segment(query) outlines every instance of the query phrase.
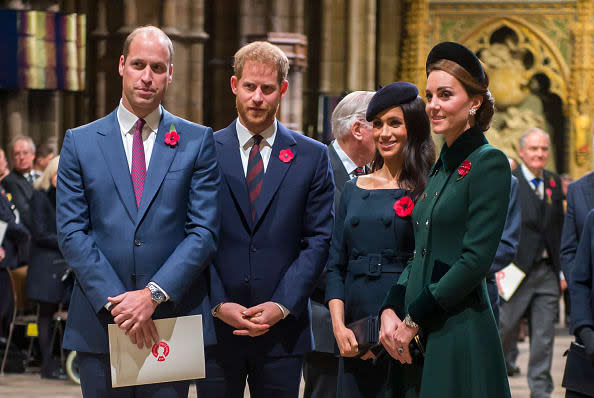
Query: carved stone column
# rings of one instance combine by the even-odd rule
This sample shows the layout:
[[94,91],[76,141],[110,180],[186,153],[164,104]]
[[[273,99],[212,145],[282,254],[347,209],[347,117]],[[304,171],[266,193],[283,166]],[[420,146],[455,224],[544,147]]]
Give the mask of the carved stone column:
[[428,50],[425,44],[427,21],[429,13],[429,7],[428,0],[406,0],[405,27],[405,36],[402,41],[403,42],[401,59],[403,60],[400,79],[414,83],[419,87],[424,87],[426,82],[425,69],[425,61]]
[[375,85],[376,15],[376,0],[348,0],[348,23],[347,28],[348,32],[347,47],[347,84],[346,89],[353,91],[356,90],[373,90]]
[[320,60],[320,94],[325,95],[339,95],[344,91],[346,81],[345,77],[346,64],[350,61],[346,56],[346,32],[347,24],[346,5],[345,0],[323,0],[322,9],[322,22]]
[[96,45],[95,82],[95,116],[100,117],[107,114],[106,104],[107,90],[106,69],[105,67],[107,55],[108,40],[107,19],[107,14],[105,0],[98,0],[96,5],[97,9],[97,24],[96,28],[91,34],[91,39],[95,41]]
[[402,2],[399,0],[378,0],[378,11],[377,31],[378,36],[376,40],[377,44],[377,76],[376,76],[378,84],[385,85],[398,80],[399,64],[401,61],[400,53],[401,43],[403,12]]
[[569,163],[569,169],[573,178],[577,178],[592,170],[593,166],[592,149],[592,120],[594,113],[594,101],[591,97],[592,90],[594,90],[594,55],[592,49],[594,42],[594,3],[590,0],[579,0],[577,4],[577,21],[572,27],[573,41],[574,45],[573,50],[569,107],[570,128]]

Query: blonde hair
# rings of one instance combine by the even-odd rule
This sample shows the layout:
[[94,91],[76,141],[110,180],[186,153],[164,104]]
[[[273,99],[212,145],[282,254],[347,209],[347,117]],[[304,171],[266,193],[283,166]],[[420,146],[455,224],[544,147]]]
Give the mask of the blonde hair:
[[59,157],[61,156],[56,156],[49,162],[45,170],[41,176],[36,180],[33,185],[34,189],[38,190],[42,190],[46,191],[50,189],[52,179],[54,175],[58,173]]
[[241,79],[243,68],[247,61],[252,61],[260,63],[269,64],[276,66],[278,77],[278,82],[282,83],[287,77],[289,69],[289,62],[287,57],[283,51],[278,47],[268,42],[261,41],[257,41],[248,44],[239,49],[235,54],[233,66],[234,70],[234,75],[239,79]]

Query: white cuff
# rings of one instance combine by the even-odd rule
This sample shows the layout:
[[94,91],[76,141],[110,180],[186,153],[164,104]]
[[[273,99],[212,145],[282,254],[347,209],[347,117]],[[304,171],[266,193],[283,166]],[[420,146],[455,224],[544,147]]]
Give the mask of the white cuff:
[[281,319],[285,319],[290,313],[290,312],[286,307],[281,304],[277,303],[275,303],[279,308],[281,311],[283,315],[283,318]]

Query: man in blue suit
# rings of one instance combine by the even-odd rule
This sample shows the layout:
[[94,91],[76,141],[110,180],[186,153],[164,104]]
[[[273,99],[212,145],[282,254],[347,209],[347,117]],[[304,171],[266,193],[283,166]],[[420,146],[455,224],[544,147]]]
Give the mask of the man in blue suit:
[[[153,319],[209,312],[207,277],[202,275],[215,254],[220,222],[218,191],[220,179],[211,129],[190,122],[170,114],[160,105],[173,74],[173,46],[166,34],[156,27],[136,28],[127,38],[118,64],[123,86],[121,102],[116,110],[102,119],[66,132],[61,153],[57,189],[57,219],[60,249],[76,275],[63,346],[78,351],[82,391],[84,397],[187,397],[189,382],[177,382],[111,389],[107,325],[115,321],[139,347],[150,347],[159,339]],[[210,317],[204,317],[205,344],[214,343],[214,326]]]
[[265,42],[254,42],[243,47],[235,54],[234,74],[231,78],[231,88],[236,97],[238,116],[227,128],[215,133],[217,157],[223,176],[221,187],[222,226],[218,252],[211,271],[211,300],[218,345],[207,348],[206,380],[198,380],[198,396],[242,398],[247,377],[252,398],[278,398],[298,396],[303,355],[312,349],[311,315],[309,299],[327,260],[333,221],[334,183],[326,146],[285,127],[274,118],[287,88],[288,59],[278,47]]
[[567,192],[567,207],[563,225],[563,229],[561,241],[560,257],[562,270],[566,278],[570,277],[575,259],[577,249],[584,226],[584,222],[589,211],[594,209],[594,172],[586,175],[576,181],[569,184]]

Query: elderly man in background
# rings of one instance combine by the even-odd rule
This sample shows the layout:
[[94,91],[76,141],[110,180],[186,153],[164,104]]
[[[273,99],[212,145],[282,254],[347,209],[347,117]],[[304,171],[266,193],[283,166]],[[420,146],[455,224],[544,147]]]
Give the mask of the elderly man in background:
[[[371,162],[376,151],[371,124],[365,120],[365,112],[374,92],[370,91],[355,91],[344,97],[335,108],[332,115],[332,132],[335,138],[328,147],[330,160],[333,171],[335,184],[334,199],[334,206],[338,206],[343,187],[346,182],[355,176],[367,173],[367,164]],[[304,398],[319,398],[334,397],[336,394],[338,359],[335,354],[335,342],[330,313],[324,303],[325,289],[325,271],[312,296],[312,328],[314,336],[314,351],[306,355],[303,370],[305,383]]]
[[560,264],[559,255],[563,217],[563,196],[559,175],[544,169],[549,155],[550,139],[547,133],[537,128],[532,128],[524,132],[521,138],[519,154],[523,163],[512,173],[519,180],[519,194],[522,221],[519,248],[514,262],[526,275],[514,295],[501,305],[501,334],[504,353],[508,362],[508,368],[516,365],[510,362],[512,350],[516,342],[516,330],[523,314],[527,313],[530,325],[530,356],[527,376],[532,398],[548,398],[553,390],[553,381],[551,375],[551,369],[554,339],[554,324],[557,316],[560,287]]
[[35,158],[36,148],[32,139],[27,136],[19,136],[14,138],[11,144],[11,157],[13,169],[2,182],[6,192],[11,194],[12,200],[18,211],[23,224],[31,231],[33,221],[31,217],[30,201],[33,194],[33,182],[38,178],[40,174],[33,170],[33,163]]

